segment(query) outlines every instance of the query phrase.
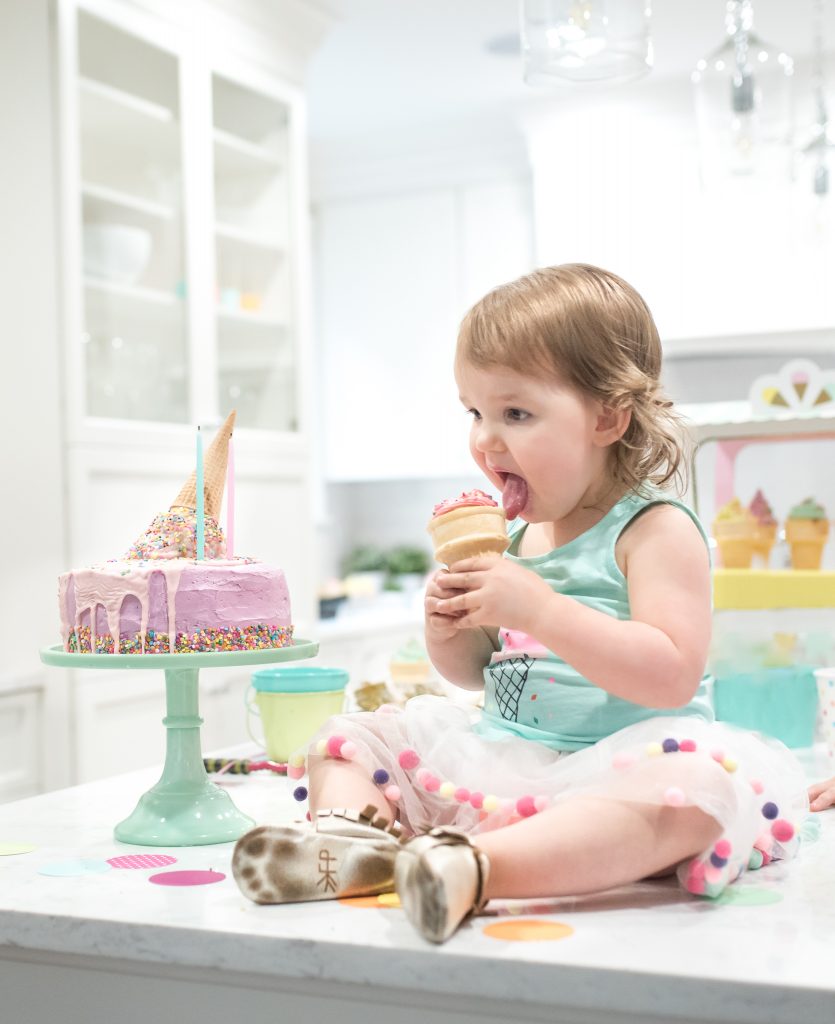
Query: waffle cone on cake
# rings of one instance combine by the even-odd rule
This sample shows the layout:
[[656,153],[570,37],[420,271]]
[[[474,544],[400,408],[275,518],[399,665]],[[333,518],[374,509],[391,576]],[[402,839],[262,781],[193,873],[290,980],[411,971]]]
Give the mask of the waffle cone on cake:
[[809,498],[791,510],[785,525],[785,534],[791,550],[792,568],[818,570],[821,566],[823,551],[829,532],[829,521],[825,518],[824,508]]
[[427,527],[433,542],[436,560],[448,566],[464,559],[490,553],[501,555],[509,547],[510,541],[507,535],[505,511],[480,490],[463,493],[458,499],[438,505],[435,512]]
[[[204,455],[204,500],[205,514],[217,520],[220,514],[226,480],[228,459],[228,444],[233,432],[236,414],[233,409],[215,436]],[[184,484],[172,505],[172,509],[183,508],[195,511],[197,506],[196,493],[196,470]]]
[[750,568],[755,548],[757,521],[749,511],[741,506],[739,500],[735,498],[720,509],[712,525],[713,535],[720,550],[723,567],[732,569]]

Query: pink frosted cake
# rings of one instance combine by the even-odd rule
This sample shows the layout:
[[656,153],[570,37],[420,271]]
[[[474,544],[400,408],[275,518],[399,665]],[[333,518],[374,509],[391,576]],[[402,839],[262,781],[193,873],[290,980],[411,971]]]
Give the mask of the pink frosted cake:
[[59,601],[63,649],[76,652],[146,654],[244,650],[281,647],[292,644],[290,598],[282,570],[248,558],[227,559],[225,539],[217,521],[225,480],[228,441],[234,421],[233,412],[207,451],[205,466],[205,559],[196,560],[196,505],[194,476],[186,483],[169,511],[156,516],[150,527],[122,558],[59,576]]

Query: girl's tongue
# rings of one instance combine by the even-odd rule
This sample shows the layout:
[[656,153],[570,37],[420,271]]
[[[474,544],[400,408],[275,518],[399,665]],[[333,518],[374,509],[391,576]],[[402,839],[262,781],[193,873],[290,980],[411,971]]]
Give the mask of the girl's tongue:
[[528,495],[527,483],[520,477],[514,474],[508,474],[505,480],[502,495],[502,504],[508,520],[513,520],[521,513],[527,503]]

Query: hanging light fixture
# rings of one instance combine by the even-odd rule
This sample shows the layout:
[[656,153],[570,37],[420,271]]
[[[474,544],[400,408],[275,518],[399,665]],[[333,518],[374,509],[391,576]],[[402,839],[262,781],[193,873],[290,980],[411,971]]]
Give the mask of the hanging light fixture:
[[823,0],[814,0],[813,27],[814,42],[813,53],[812,82],[815,108],[815,119],[810,132],[810,141],[803,147],[802,153],[812,164],[812,190],[815,195],[825,197],[830,191],[829,157],[835,146],[831,138],[825,87],[823,28]]
[[521,40],[525,83],[532,85],[551,85],[561,82],[625,81],[642,76],[652,69],[653,58],[650,28],[651,0],[521,0]]
[[782,49],[765,42],[752,31],[753,11],[751,0],[727,0],[725,17],[726,43],[698,62],[692,75],[703,183],[711,187],[736,176],[755,177],[762,181],[780,182],[790,180],[792,167],[793,105],[793,60]]

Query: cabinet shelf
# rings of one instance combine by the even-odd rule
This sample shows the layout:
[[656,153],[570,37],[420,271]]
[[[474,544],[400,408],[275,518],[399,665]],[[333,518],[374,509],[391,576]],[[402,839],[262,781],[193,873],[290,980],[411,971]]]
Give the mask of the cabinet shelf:
[[286,329],[288,325],[284,319],[258,311],[238,310],[227,307],[219,306],[216,311],[219,322],[234,326],[239,325],[278,329]]
[[815,570],[777,570],[717,569],[713,571],[714,587],[714,610],[756,610],[798,608],[835,608],[835,572]]
[[158,220],[172,220],[174,213],[173,207],[102,185],[85,182],[82,186],[82,194],[84,198],[98,204],[104,204],[121,208]]
[[147,305],[162,306],[172,306],[180,304],[176,294],[158,289],[139,286],[122,284],[104,279],[87,276],[84,280],[84,286],[87,291]]
[[79,79],[79,87],[83,96],[93,100],[98,107],[115,107],[123,111],[129,111],[144,118],[163,123],[169,123],[174,121],[173,111],[161,105],[157,104],[135,95],[116,88],[94,79],[83,77]]
[[712,403],[683,404],[676,407],[686,420],[692,436],[697,444],[709,440],[784,439],[802,437],[809,438],[835,436],[835,411],[824,411],[803,415],[790,411],[775,413],[767,417],[752,415],[750,402],[744,400]]
[[217,175],[237,176],[243,174],[275,174],[283,165],[283,161],[277,153],[265,147],[258,145],[224,130],[215,128],[213,134],[215,157],[215,171]]
[[278,254],[284,252],[285,247],[281,241],[260,234],[251,230],[222,222],[216,222],[215,229],[216,238],[220,241],[249,248],[259,249],[272,254]]

